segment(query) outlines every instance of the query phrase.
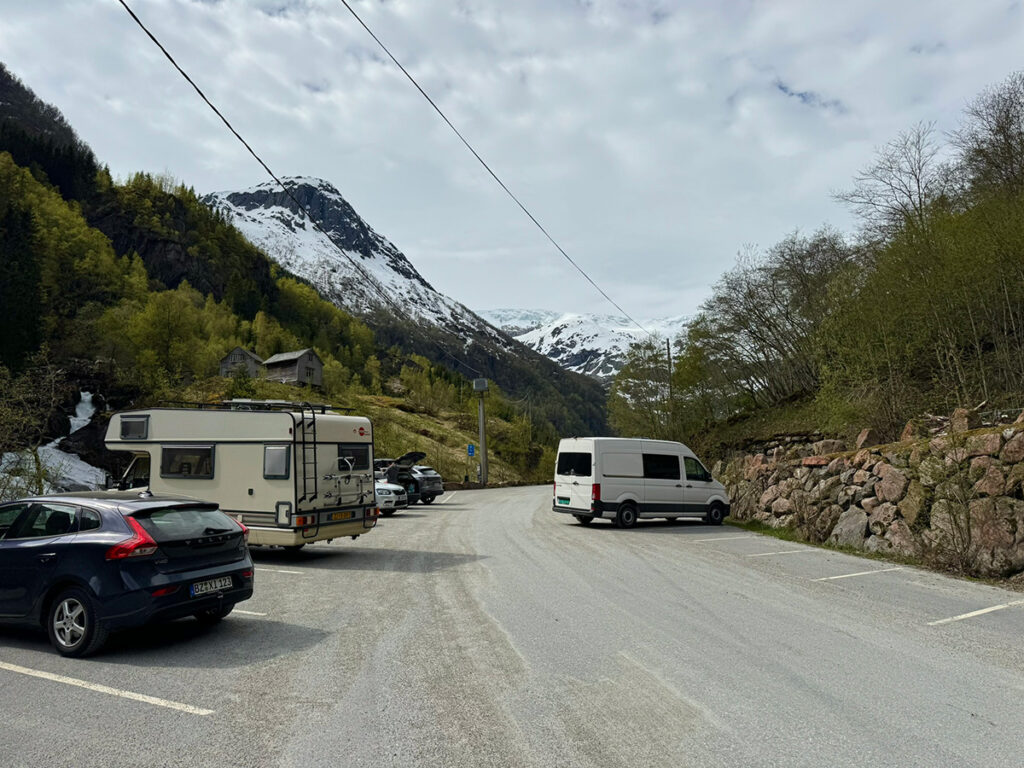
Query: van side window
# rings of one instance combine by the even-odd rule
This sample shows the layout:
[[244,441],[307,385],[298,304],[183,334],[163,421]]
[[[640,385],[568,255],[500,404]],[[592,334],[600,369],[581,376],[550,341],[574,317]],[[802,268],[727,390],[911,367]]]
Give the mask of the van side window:
[[688,480],[703,481],[712,481],[711,473],[707,471],[699,461],[691,457],[684,457],[684,461],[687,478]]
[[370,466],[370,446],[367,444],[338,444],[338,467],[340,471],[349,471],[349,466],[351,466],[351,471],[359,471],[368,470]]
[[652,479],[672,479],[676,480],[680,479],[680,472],[679,457],[676,455],[652,454],[643,453],[643,457],[644,477]]
[[161,476],[194,479],[210,479],[214,477],[214,446],[163,446],[161,462]]
[[588,452],[567,452],[558,454],[556,474],[565,476],[572,475],[587,477],[591,476],[592,466],[592,455]]
[[148,431],[149,415],[142,416],[120,416],[121,440],[144,440],[148,439]]
[[264,466],[263,475],[265,479],[288,479],[290,475],[290,445],[266,445],[264,448]]

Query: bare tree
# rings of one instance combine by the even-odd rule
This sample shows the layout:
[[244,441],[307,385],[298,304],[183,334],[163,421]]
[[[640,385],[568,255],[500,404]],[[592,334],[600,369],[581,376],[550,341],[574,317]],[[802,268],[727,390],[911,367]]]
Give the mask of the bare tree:
[[950,142],[960,151],[960,165],[970,187],[978,191],[1004,191],[1012,195],[1024,192],[1024,72],[1015,72],[999,85],[985,90],[967,106],[961,127],[950,134]]
[[950,186],[950,175],[939,159],[940,146],[936,143],[934,122],[922,122],[901,134],[877,151],[875,162],[854,176],[854,189],[833,194],[835,198],[850,205],[857,216],[862,220],[865,234],[872,240],[879,241],[889,240],[908,225],[924,225],[929,207],[947,194]]

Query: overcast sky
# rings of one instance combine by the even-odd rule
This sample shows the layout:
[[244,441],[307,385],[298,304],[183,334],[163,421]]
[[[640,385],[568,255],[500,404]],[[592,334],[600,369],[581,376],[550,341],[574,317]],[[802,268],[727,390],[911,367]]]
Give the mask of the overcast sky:
[[[353,0],[353,6],[502,178],[572,256],[628,313],[639,319],[692,313],[744,245],[768,247],[796,229],[808,232],[827,222],[847,232],[855,225],[831,192],[845,187],[878,147],[918,121],[934,120],[940,132],[956,127],[962,107],[983,88],[1024,67],[1024,7],[1008,0],[935,1],[863,0],[856,2],[625,0]],[[395,243],[435,287],[475,309],[511,307],[606,313],[615,310],[570,267],[488,176],[338,0],[128,0],[131,6],[277,174],[319,176],[332,182],[374,229]],[[139,170],[170,174],[202,192],[241,189],[266,180],[265,175],[114,0],[0,0],[0,59],[43,99],[56,105],[117,177]]]

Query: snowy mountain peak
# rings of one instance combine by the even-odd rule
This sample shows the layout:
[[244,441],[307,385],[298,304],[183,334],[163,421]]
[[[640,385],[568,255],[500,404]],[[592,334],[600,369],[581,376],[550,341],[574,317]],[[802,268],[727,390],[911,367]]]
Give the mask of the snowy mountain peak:
[[483,317],[512,335],[519,341],[555,361],[568,370],[593,376],[600,379],[610,379],[622,368],[629,346],[648,337],[647,331],[671,340],[682,332],[689,318],[684,316],[641,322],[646,332],[624,317],[611,315],[563,313],[539,310],[497,309],[477,312]]

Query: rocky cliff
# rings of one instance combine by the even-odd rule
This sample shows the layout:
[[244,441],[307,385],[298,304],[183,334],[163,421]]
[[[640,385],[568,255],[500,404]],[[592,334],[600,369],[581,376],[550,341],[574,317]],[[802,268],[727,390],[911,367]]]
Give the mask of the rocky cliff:
[[989,577],[1008,577],[1024,572],[1024,422],[1010,425],[962,432],[845,452],[840,441],[824,440],[813,444],[779,445],[766,452],[746,454],[716,467],[717,473],[730,490],[733,516],[740,520],[755,520],[775,528],[788,527],[810,541],[919,560],[961,573]]

